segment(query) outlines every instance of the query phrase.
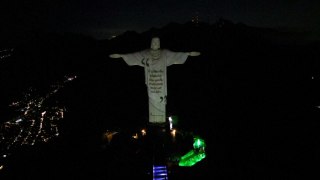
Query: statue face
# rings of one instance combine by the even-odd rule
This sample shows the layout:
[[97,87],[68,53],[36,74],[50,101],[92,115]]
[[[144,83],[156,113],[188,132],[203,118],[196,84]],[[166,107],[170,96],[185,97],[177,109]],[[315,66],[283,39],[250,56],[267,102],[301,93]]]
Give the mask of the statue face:
[[152,38],[151,44],[151,48],[152,50],[156,50],[160,49],[160,39],[156,37],[154,38]]

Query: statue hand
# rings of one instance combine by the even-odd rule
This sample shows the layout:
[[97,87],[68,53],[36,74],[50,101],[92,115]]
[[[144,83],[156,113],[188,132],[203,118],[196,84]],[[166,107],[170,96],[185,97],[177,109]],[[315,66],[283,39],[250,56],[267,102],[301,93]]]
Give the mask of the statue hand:
[[190,52],[189,51],[189,56],[198,56],[202,53],[199,52],[194,51]]
[[119,58],[123,57],[119,54],[112,54],[108,56],[111,58]]

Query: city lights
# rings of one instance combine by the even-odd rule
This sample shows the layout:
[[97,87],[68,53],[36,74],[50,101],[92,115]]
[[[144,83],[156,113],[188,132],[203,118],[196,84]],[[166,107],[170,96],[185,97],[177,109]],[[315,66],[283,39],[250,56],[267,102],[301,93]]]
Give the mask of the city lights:
[[12,56],[12,53],[14,49],[12,48],[10,49],[4,49],[0,50],[0,59],[4,59],[9,57]]
[[[10,103],[9,106],[13,109],[15,113],[11,119],[6,121],[0,125],[0,149],[2,153],[7,153],[22,145],[34,145],[38,143],[45,143],[54,138],[59,136],[59,121],[64,118],[64,112],[66,112],[66,108],[62,104],[57,101],[54,103],[48,100],[55,94],[64,87],[65,84],[75,79],[77,76],[65,76],[63,80],[59,82],[53,84],[50,89],[47,93],[42,94],[35,89],[31,87],[24,93],[23,93],[22,97]],[[8,156],[6,154],[2,154],[3,158]]]

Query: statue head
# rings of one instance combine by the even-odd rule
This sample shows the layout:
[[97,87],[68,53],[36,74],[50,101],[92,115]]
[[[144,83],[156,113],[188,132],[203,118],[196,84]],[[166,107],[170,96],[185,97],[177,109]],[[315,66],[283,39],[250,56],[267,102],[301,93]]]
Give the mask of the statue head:
[[151,44],[151,48],[152,50],[156,50],[160,49],[160,39],[158,37],[154,37],[153,39],[152,37]]

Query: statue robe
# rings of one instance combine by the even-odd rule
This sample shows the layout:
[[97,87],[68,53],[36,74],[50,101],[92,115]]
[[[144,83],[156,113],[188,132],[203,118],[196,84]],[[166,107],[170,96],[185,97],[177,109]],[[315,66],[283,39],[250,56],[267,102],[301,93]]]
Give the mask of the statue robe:
[[145,71],[145,82],[147,87],[149,100],[149,123],[166,123],[166,109],[167,87],[167,66],[175,64],[184,64],[188,56],[188,53],[182,52],[174,52],[165,49],[161,49],[159,57],[153,58],[150,52],[150,50],[146,50],[129,54],[125,54],[122,56],[125,62],[130,66],[136,65],[144,67]]

